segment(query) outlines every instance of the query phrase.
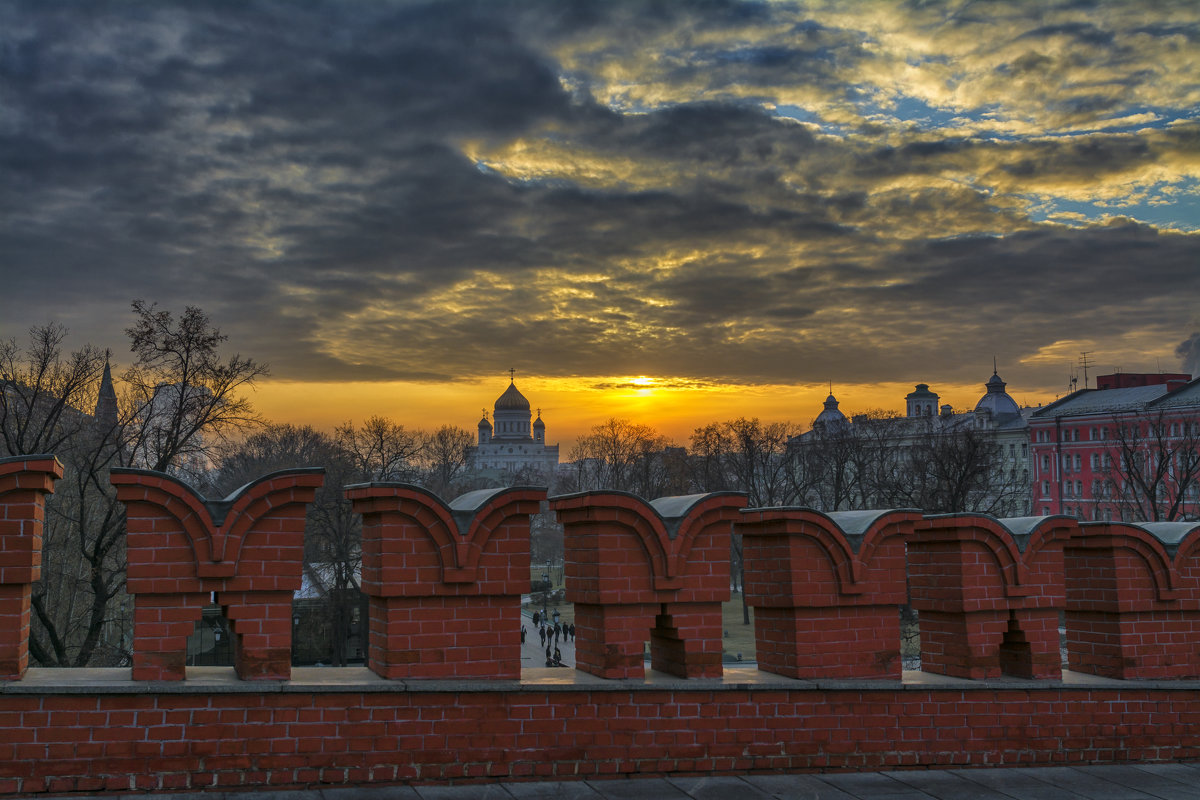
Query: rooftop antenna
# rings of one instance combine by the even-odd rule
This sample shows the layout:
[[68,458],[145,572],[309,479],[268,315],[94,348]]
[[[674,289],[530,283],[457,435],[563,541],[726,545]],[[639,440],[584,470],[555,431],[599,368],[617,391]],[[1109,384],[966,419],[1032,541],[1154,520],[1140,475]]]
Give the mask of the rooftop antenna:
[[1094,360],[1090,360],[1089,357],[1095,351],[1086,351],[1081,353],[1080,364],[1083,370],[1084,378],[1084,389],[1088,388],[1088,367],[1094,365]]

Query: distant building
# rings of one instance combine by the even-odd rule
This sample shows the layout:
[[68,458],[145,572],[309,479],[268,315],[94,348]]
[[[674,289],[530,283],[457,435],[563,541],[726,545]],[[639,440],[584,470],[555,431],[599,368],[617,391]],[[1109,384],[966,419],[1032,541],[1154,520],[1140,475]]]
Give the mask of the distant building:
[[1033,501],[1035,514],[1069,514],[1085,520],[1126,519],[1132,521],[1200,518],[1200,493],[1197,486],[1200,437],[1200,380],[1192,381],[1188,374],[1120,373],[1097,377],[1097,389],[1081,389],[1037,411],[1029,421],[1034,459]]
[[559,465],[559,445],[546,445],[545,437],[546,427],[539,408],[536,419],[531,420],[532,414],[530,403],[515,385],[514,375],[510,371],[510,384],[495,402],[490,421],[486,409],[478,424],[478,443],[469,452],[469,459],[475,471],[493,471],[509,473],[532,472],[551,477]]
[[[989,441],[996,460],[990,484],[993,488],[977,498],[979,505],[1000,516],[1017,516],[1029,513],[1027,487],[1032,463],[1029,447],[1029,419],[1035,409],[1020,407],[1006,391],[1006,384],[995,370],[985,385],[986,391],[971,411],[955,413],[950,405],[939,405],[940,397],[923,382],[905,397],[905,417],[874,418],[859,414],[847,419],[831,390],[810,431],[792,440],[790,445],[795,453],[807,446],[829,445],[839,440],[849,443],[856,441],[857,456],[846,456],[846,448],[839,448],[848,463],[841,467],[836,480],[864,488],[870,481],[860,480],[863,469],[869,469],[877,475],[887,472],[894,476],[902,472],[896,468],[879,469],[879,462],[905,463],[912,469],[918,446],[927,448],[937,437],[969,432],[982,435]],[[859,488],[856,503],[861,506],[890,502],[890,498],[862,497],[869,489]],[[829,496],[819,488],[814,493],[815,497]],[[867,458],[877,463],[867,467]],[[833,496],[844,498],[844,494],[835,492]],[[893,483],[903,479],[893,477]],[[995,497],[985,496],[994,491]]]

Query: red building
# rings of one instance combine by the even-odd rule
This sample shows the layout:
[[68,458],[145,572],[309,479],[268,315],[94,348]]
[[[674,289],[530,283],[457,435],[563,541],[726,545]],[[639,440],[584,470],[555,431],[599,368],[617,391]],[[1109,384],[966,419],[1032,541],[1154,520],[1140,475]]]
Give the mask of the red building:
[[1032,506],[1035,515],[1068,514],[1087,520],[1123,519],[1131,521],[1200,520],[1200,382],[1185,374],[1150,374],[1121,373],[1097,377],[1097,389],[1081,389],[1041,409],[1029,417],[1033,462]]

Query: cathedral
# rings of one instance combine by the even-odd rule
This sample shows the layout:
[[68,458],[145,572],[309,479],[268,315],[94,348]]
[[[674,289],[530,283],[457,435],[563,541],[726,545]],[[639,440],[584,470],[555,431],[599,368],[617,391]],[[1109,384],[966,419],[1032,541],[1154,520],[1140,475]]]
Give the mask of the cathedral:
[[546,476],[552,475],[559,464],[559,445],[547,445],[545,441],[545,426],[539,410],[537,417],[531,422],[532,413],[529,402],[515,385],[515,371],[510,370],[510,384],[495,402],[491,420],[486,410],[478,424],[478,442],[470,454],[471,463],[476,470],[512,473],[523,472],[536,472]]

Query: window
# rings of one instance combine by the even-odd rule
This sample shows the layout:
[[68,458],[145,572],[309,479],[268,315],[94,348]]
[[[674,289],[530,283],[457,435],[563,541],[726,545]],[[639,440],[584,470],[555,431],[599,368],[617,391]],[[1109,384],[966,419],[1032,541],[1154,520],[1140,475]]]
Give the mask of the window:
[[1049,471],[1049,457],[1047,454],[1043,454],[1041,458],[1042,471]]
[[1092,470],[1098,470],[1100,461],[1099,454],[1093,452],[1090,457],[1090,466]]
[[1093,427],[1089,429],[1089,440],[1097,440],[1097,428]]
[[1072,490],[1072,485],[1070,481],[1066,481],[1063,485],[1063,497],[1068,498],[1072,497],[1071,488]]
[[1048,497],[1050,491],[1049,486],[1049,482],[1044,480],[1041,485],[1042,497]]
[[1075,496],[1079,498],[1083,497],[1082,481],[1076,480],[1074,484]]
[[1077,471],[1081,470],[1081,457],[1079,454],[1075,454],[1073,458],[1074,470]]
[[1022,457],[1027,457],[1028,453],[1028,448],[1026,443],[1022,443],[1022,451],[1021,453]]

